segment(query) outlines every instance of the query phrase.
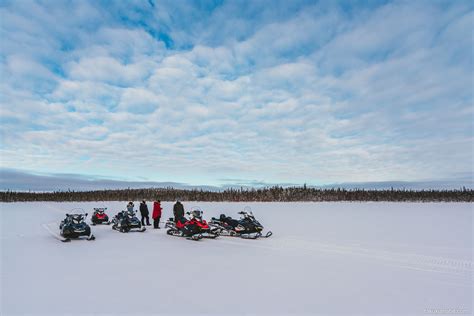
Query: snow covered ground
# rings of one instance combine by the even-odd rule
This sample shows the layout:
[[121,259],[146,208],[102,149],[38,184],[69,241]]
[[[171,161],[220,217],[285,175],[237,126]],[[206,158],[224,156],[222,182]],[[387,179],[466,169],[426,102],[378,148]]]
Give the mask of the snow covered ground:
[[[91,213],[92,207],[107,206],[111,215],[124,208],[125,202],[106,202],[102,203],[23,203],[1,204],[1,315],[113,315],[170,314],[193,315],[204,314],[223,315],[372,314],[412,315],[473,313],[473,204],[461,203],[184,203],[185,207],[201,206],[206,220],[223,212],[234,216],[247,205],[251,206],[258,220],[275,234],[269,239],[247,240],[224,237],[213,240],[192,241],[166,235],[164,229],[125,234],[110,230],[110,226],[93,226],[96,240],[61,243],[47,232],[40,224],[60,221],[68,210],[78,206]],[[163,203],[165,218],[171,215],[172,203]]]

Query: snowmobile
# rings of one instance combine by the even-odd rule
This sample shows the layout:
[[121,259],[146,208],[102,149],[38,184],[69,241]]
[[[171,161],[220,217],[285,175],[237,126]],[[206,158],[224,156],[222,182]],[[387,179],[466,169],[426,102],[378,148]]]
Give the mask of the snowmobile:
[[140,221],[135,215],[136,211],[121,211],[113,218],[112,223],[112,229],[125,233],[134,230],[141,232],[144,232],[147,228],[143,227]]
[[221,214],[219,218],[212,218],[209,225],[219,232],[219,234],[223,236],[227,236],[240,237],[246,239],[256,239],[261,237],[266,238],[270,237],[273,233],[269,230],[264,236],[263,231],[264,227],[256,220],[250,208],[246,207],[243,211],[237,213],[241,215],[241,218],[238,220],[224,214]]
[[192,240],[199,240],[203,238],[208,238],[213,239],[218,237],[217,229],[212,229],[202,217],[203,212],[199,208],[195,208],[190,212],[185,213],[191,217],[189,219],[183,217],[176,222],[171,218],[166,222],[165,227],[168,228],[167,233],[169,235],[181,237],[185,237]]
[[100,224],[104,224],[109,225],[110,223],[108,215],[104,212],[108,209],[106,208],[94,208],[94,210],[91,220],[92,225]]
[[87,236],[87,240],[94,240],[95,236],[92,234],[90,226],[84,221],[88,214],[86,213],[84,214],[66,214],[66,219],[62,220],[59,227],[60,231],[60,236],[62,237],[61,241],[69,241],[73,238],[78,238],[83,236]]

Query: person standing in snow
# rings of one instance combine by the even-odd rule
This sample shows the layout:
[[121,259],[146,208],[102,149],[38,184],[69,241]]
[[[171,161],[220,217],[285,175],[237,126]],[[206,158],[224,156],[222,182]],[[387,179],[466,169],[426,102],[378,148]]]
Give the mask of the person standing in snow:
[[158,200],[154,202],[153,207],[153,211],[152,215],[153,221],[153,225],[155,229],[160,229],[159,224],[162,213],[161,201],[159,200]]
[[145,218],[146,220],[146,225],[149,226],[150,226],[149,217],[149,211],[146,203],[144,199],[140,204],[141,222],[144,227],[145,225]]
[[173,212],[175,220],[175,222],[176,222],[182,218],[183,216],[184,218],[184,207],[182,203],[178,200],[177,201],[173,207]]

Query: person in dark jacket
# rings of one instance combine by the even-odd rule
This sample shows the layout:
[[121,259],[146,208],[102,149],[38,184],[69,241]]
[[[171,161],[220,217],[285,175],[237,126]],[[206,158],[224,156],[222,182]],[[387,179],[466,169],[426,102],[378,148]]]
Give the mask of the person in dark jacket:
[[146,220],[146,225],[149,226],[151,225],[149,221],[149,211],[146,203],[144,199],[140,204],[141,221],[143,226],[145,226],[145,218]]
[[173,211],[175,222],[176,222],[184,217],[184,207],[182,203],[178,200],[177,201],[173,207]]
[[153,219],[153,225],[155,229],[160,229],[159,224],[162,213],[161,201],[159,200],[158,200],[154,202],[153,209],[152,217]]

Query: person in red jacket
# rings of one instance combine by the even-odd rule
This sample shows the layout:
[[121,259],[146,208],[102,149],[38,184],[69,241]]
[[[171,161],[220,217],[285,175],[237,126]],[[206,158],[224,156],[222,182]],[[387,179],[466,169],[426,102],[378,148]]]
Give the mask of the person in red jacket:
[[153,224],[155,229],[160,228],[159,225],[160,220],[162,213],[161,201],[159,200],[158,200],[154,202],[153,207],[153,214],[152,212]]

